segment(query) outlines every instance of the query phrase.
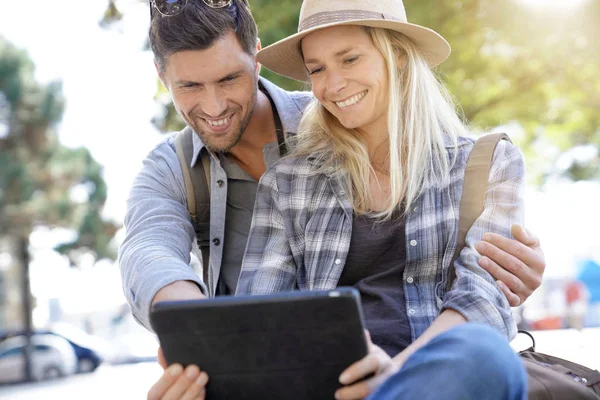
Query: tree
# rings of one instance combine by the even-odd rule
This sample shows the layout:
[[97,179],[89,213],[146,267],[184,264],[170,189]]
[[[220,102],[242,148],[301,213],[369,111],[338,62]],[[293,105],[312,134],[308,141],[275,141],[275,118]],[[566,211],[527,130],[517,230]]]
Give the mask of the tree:
[[55,129],[62,116],[64,101],[60,83],[54,82],[43,86],[34,81],[34,65],[27,55],[0,37],[0,166],[0,238],[11,238],[18,248],[15,255],[19,258],[22,270],[25,331],[31,336],[31,317],[28,266],[28,245],[29,235],[36,226],[63,227],[74,229],[77,238],[72,242],[60,245],[57,250],[67,255],[75,263],[77,250],[91,251],[99,257],[116,258],[107,245],[118,229],[113,223],[105,221],[100,216],[106,197],[106,185],[102,177],[102,168],[85,148],[71,149],[60,144]]
[[[524,151],[533,183],[540,184],[553,175],[563,173],[574,180],[600,178],[600,43],[595,38],[600,37],[600,1],[586,1],[579,8],[555,9],[549,4],[536,9],[526,6],[522,0],[497,1],[493,0],[404,0],[409,21],[433,28],[447,39],[453,48],[453,54],[438,69],[440,78],[447,86],[463,109],[465,119],[475,132],[483,132],[505,124],[517,124],[524,134],[512,138]],[[261,42],[265,46],[296,32],[300,5],[298,0],[251,0],[251,8],[258,25]],[[164,112],[154,120],[157,126],[164,131],[178,130],[183,126],[161,84],[157,82],[157,99],[164,107]],[[558,170],[555,163],[564,152],[584,146],[590,147],[593,153],[584,160],[576,160],[564,171]],[[261,74],[287,89],[294,90],[306,88],[301,83],[278,76],[264,68]]]

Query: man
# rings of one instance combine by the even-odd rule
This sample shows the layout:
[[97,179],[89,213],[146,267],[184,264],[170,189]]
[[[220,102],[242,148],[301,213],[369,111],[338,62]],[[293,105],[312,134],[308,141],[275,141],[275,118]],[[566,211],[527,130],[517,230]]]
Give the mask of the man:
[[[158,75],[171,95],[176,109],[187,125],[197,133],[194,138],[193,163],[197,162],[202,152],[209,152],[211,169],[210,265],[208,282],[203,282],[189,265],[194,233],[187,209],[187,203],[182,173],[175,151],[174,136],[167,138],[149,154],[131,189],[125,219],[126,237],[119,251],[119,257],[125,294],[136,319],[150,330],[149,313],[152,304],[158,301],[191,299],[234,293],[249,230],[258,179],[280,156],[280,148],[296,132],[304,107],[313,99],[309,93],[286,92],[258,75],[261,69],[254,56],[260,47],[256,25],[244,0],[194,0],[182,1],[152,0],[153,16],[150,31],[150,39]],[[529,236],[520,226],[514,226],[512,240],[488,233],[476,247],[482,256],[479,265],[496,278],[512,306],[520,305],[540,284],[545,264],[538,240]],[[184,374],[179,366],[173,366],[173,381],[159,382],[153,390],[152,398],[160,398],[176,382],[193,381],[202,377],[197,368]],[[283,135],[276,135],[278,125]]]

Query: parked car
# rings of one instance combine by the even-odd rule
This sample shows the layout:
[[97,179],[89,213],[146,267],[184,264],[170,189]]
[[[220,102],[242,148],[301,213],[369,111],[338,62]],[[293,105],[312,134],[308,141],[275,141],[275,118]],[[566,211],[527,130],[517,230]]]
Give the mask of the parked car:
[[[31,365],[32,379],[38,380],[52,379],[69,375],[74,374],[77,368],[77,359],[74,351],[70,344],[64,339],[53,335],[36,334],[31,337],[32,351]],[[22,335],[7,338],[0,343],[0,383],[5,383],[20,382],[25,380],[25,363],[24,350],[26,343],[26,337]]]
[[[83,373],[92,372],[105,360],[108,349],[108,345],[106,341],[100,338],[88,334],[84,331],[72,325],[64,323],[55,323],[51,328],[41,329],[35,329],[34,334],[51,335],[64,339],[72,346],[77,358],[77,373]],[[4,338],[17,336],[25,334],[22,330],[0,333],[0,341]]]
[[155,335],[148,332],[143,333],[131,333],[118,336],[110,342],[110,352],[107,360],[111,364],[115,365],[145,362],[157,362],[157,352],[159,345],[158,341]]
[[65,323],[54,323],[46,332],[60,336],[66,339],[74,349],[78,359],[78,373],[85,373],[94,371],[107,357],[109,349],[108,341],[100,337],[89,334],[83,330],[73,325]]

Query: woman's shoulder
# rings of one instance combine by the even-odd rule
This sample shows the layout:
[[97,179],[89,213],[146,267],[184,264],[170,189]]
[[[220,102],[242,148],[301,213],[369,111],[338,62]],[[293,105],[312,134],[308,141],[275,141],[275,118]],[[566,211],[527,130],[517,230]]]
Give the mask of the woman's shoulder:
[[292,154],[283,157],[274,164],[270,169],[274,171],[277,175],[291,174],[296,175],[313,175],[319,166],[318,158],[314,155],[296,155]]
[[[457,139],[456,146],[449,146],[447,143],[446,147],[450,152],[455,151],[459,154],[463,154],[468,156],[472,150],[478,138],[463,136],[458,136]],[[494,153],[495,157],[499,155],[504,154],[511,156],[517,155],[521,153],[519,148],[515,144],[508,140],[500,140],[497,145]]]

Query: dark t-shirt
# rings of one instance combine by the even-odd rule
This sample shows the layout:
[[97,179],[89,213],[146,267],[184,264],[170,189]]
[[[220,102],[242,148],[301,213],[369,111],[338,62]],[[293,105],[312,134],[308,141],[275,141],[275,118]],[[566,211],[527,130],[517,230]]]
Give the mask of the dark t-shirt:
[[395,218],[389,221],[379,222],[372,218],[363,215],[359,216],[355,214],[353,220],[352,236],[348,255],[345,266],[337,286],[353,286],[360,291],[366,326],[369,331],[373,343],[379,346],[392,357],[406,348],[411,342],[411,331],[407,315],[404,295],[403,276],[406,261],[405,240],[405,218]]

